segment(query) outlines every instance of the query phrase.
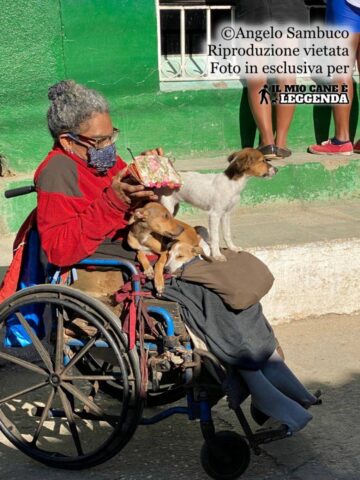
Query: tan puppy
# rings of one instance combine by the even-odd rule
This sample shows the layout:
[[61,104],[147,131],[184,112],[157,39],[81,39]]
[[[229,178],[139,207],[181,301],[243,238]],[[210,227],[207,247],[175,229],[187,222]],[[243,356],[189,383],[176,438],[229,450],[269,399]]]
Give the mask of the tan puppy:
[[[130,246],[137,251],[137,257],[142,267],[147,278],[154,278],[155,288],[160,295],[164,289],[164,283],[163,272],[168,256],[169,240],[176,239],[186,244],[198,247],[201,241],[201,237],[197,233],[194,228],[181,221],[175,219],[164,206],[156,202],[150,202],[142,208],[136,209],[129,222],[130,228],[127,240]],[[153,269],[146,255],[151,252],[161,255]]]
[[190,245],[180,241],[175,241],[172,245],[169,251],[168,258],[165,267],[166,271],[173,274],[183,266],[194,258],[198,256],[205,256],[203,248],[199,246]]

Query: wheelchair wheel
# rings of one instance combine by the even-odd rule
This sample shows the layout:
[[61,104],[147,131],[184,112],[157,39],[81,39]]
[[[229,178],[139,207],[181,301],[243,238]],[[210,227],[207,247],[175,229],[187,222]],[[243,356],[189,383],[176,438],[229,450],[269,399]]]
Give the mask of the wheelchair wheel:
[[214,434],[211,439],[203,444],[200,456],[201,463],[204,469],[209,476],[216,480],[230,480],[239,478],[246,470],[250,461],[250,449],[248,444],[241,436],[234,432],[230,431],[221,431]]
[[[152,407],[161,406],[176,402],[184,398],[186,394],[185,388],[177,383],[169,383],[169,385],[161,386],[158,392],[147,392],[146,405],[148,407]],[[109,369],[113,369],[114,367],[110,365],[106,366],[107,362],[96,359],[93,355],[89,354],[79,361],[78,368],[83,375],[93,375],[95,372],[105,368]],[[122,392],[121,385],[113,381],[108,381],[106,382],[102,382],[100,388],[106,393],[111,396],[121,398]]]
[[[141,418],[143,402],[139,395],[140,371],[136,350],[127,351],[127,340],[115,315],[101,303],[72,288],[53,285],[41,285],[19,291],[0,306],[0,336],[4,339],[6,327],[15,320],[30,344],[23,348],[2,347],[0,353],[0,429],[7,439],[25,454],[49,466],[70,469],[83,469],[102,463],[120,451],[131,438]],[[86,362],[87,358],[97,360],[99,367],[92,369],[90,374],[83,375],[78,366],[80,362]],[[34,333],[33,312],[37,312],[45,326],[42,339]],[[118,396],[108,395],[101,386],[109,382],[117,386]]]

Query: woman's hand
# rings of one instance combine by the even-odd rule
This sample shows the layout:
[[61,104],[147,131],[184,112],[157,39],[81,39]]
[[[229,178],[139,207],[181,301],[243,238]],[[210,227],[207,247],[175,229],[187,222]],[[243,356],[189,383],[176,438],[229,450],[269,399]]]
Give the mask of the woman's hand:
[[151,190],[146,190],[143,185],[135,184],[131,184],[128,179],[122,179],[127,173],[127,169],[124,169],[117,174],[113,177],[111,186],[118,198],[127,204],[132,205],[137,204],[140,200],[153,201],[158,201],[158,196]]

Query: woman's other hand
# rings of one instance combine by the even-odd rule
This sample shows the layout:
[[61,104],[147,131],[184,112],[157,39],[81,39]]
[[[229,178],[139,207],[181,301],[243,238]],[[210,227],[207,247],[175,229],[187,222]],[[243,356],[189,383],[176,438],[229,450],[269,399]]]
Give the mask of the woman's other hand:
[[127,173],[127,168],[117,173],[113,178],[111,187],[119,199],[128,204],[131,205],[137,204],[140,200],[153,201],[158,201],[158,196],[151,190],[146,190],[143,185],[135,184],[131,184],[130,178],[123,178]]

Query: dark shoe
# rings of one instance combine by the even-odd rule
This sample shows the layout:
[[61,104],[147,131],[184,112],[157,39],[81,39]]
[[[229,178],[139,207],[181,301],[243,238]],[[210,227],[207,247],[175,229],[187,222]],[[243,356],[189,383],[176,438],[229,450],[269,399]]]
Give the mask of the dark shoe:
[[321,390],[316,390],[313,395],[314,395],[315,399],[313,402],[307,402],[301,405],[306,409],[309,409],[311,406],[322,405],[322,401],[321,397],[322,393]]
[[264,155],[265,159],[275,158],[277,156],[276,151],[276,146],[273,144],[269,144],[271,145],[259,146],[257,149]]
[[355,144],[353,148],[354,153],[360,154],[360,140],[358,140]]
[[292,151],[290,149],[283,147],[275,147],[276,151],[276,156],[280,158],[284,158],[288,157],[292,155]]

